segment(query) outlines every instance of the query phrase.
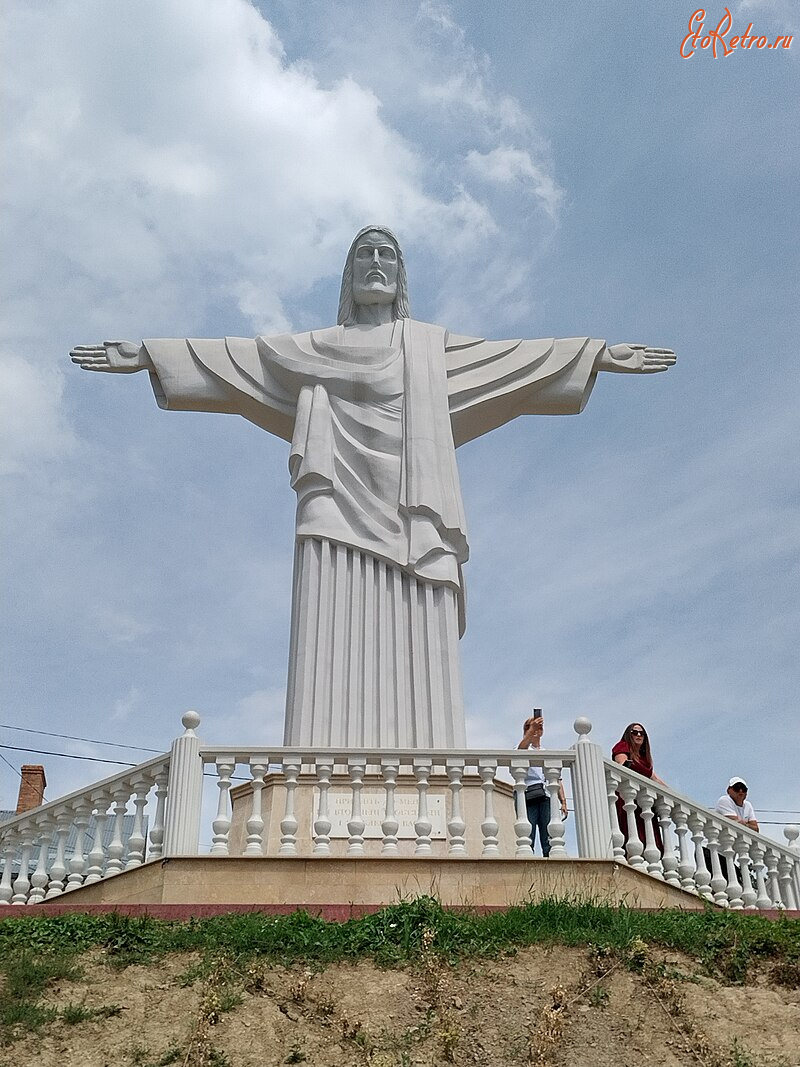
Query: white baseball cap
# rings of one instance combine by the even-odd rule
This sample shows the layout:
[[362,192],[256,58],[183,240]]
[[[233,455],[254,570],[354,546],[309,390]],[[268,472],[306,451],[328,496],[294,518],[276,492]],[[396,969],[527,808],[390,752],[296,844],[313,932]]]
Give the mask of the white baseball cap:
[[728,789],[738,784],[740,784],[748,788],[747,783],[743,777],[739,776],[735,776],[730,779],[728,785]]

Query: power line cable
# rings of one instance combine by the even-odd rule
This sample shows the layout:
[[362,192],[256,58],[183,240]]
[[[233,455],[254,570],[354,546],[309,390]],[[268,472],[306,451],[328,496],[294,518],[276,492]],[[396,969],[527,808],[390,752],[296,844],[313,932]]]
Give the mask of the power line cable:
[[40,755],[46,755],[117,765],[127,767],[135,767],[137,764],[132,763],[76,754],[50,751],[46,750],[35,750],[23,747],[0,744],[0,748]]
[[29,728],[24,728],[0,723],[0,728],[13,730],[18,732],[22,732],[88,743],[137,751],[149,752],[155,754],[159,754],[161,750],[157,750],[138,746],[132,746],[119,743],[102,741],[97,739],[91,739]]

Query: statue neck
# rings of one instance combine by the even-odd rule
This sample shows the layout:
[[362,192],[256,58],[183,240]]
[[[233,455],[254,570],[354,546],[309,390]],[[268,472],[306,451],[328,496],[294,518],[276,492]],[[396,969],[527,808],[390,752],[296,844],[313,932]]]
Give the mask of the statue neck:
[[355,311],[356,323],[360,325],[384,325],[393,321],[393,303],[377,303],[375,304],[355,304]]

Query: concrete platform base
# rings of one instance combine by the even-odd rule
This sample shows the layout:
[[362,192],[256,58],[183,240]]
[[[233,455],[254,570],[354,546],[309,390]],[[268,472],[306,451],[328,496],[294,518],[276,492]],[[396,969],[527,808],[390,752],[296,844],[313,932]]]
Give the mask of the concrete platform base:
[[79,909],[87,905],[275,905],[314,909],[320,906],[381,906],[429,894],[448,907],[502,908],[548,898],[626,906],[638,909],[670,908],[701,911],[705,904],[697,897],[624,866],[606,860],[491,860],[404,858],[383,859],[180,857],[151,863],[59,897],[57,904]]

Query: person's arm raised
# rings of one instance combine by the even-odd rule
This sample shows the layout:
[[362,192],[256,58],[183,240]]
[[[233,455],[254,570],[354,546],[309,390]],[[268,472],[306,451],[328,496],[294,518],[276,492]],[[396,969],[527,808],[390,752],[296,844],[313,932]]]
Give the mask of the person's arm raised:
[[142,370],[153,370],[153,365],[144,346],[125,341],[106,341],[101,344],[77,346],[70,351],[70,359],[83,370],[119,373],[130,373]]

